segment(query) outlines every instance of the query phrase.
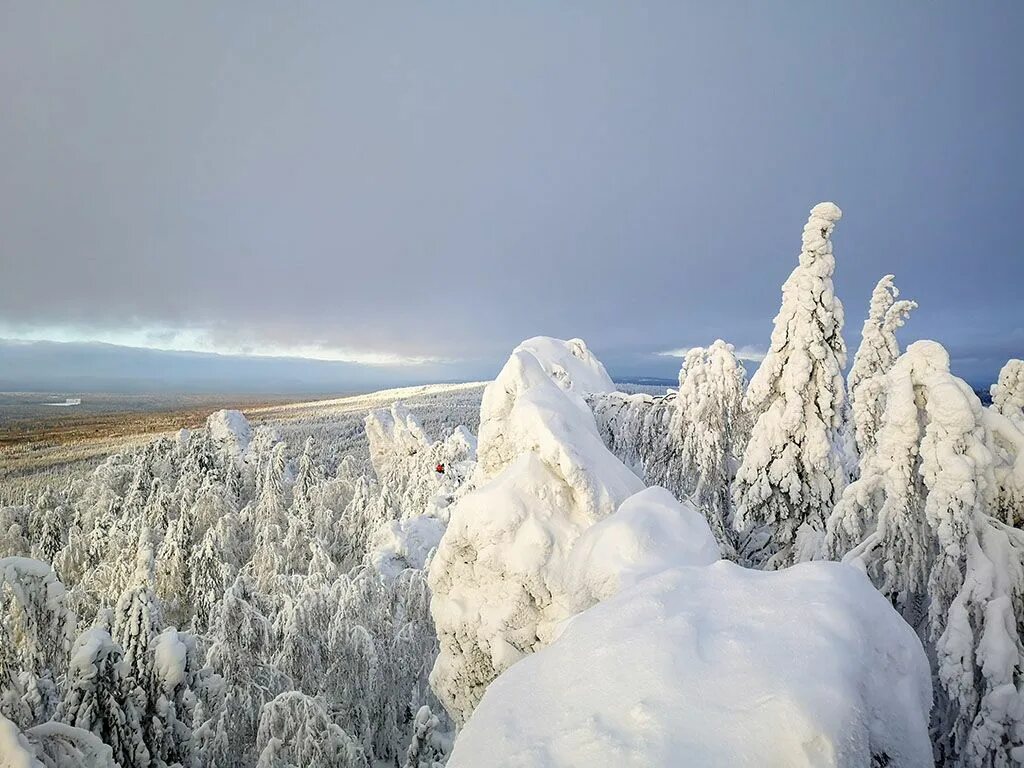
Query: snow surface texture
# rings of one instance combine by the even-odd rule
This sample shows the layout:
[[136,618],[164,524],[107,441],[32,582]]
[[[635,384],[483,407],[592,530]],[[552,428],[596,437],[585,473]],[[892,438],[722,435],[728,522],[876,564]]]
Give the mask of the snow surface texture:
[[642,481],[604,447],[591,411],[582,396],[591,387],[613,388],[603,367],[580,340],[562,341],[544,337],[528,340],[515,349],[495,381],[484,390],[477,464],[471,483],[477,487],[453,506],[449,525],[430,567],[431,605],[441,650],[431,676],[432,686],[450,713],[460,722],[470,714],[488,684],[502,671],[552,640],[559,623],[574,612],[566,565],[572,545],[584,530],[612,513],[624,499],[643,488]]
[[863,575],[847,565],[828,563],[801,564],[780,572],[752,571],[723,560],[707,567],[672,567],[637,583],[573,619],[556,642],[513,667],[492,683],[458,738],[448,768],[613,766],[617,768],[680,765],[735,767],[869,766],[872,756],[886,755],[892,768],[932,765],[927,726],[931,697],[929,665],[916,636]]

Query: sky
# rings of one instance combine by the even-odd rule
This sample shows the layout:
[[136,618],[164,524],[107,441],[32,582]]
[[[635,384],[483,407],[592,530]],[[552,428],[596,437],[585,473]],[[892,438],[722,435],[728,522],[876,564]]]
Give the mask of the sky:
[[837,292],[845,305],[852,358],[873,284],[887,272],[918,305],[901,339],[933,338],[949,348],[955,372],[976,384],[991,382],[1006,358],[1024,356],[1024,260],[1017,225],[1024,207],[1024,3],[704,3],[539,2],[491,3],[39,2],[0,3],[0,340],[0,386],[92,373],[118,356],[146,382],[198,378],[219,382],[324,376],[324,381],[472,379],[492,377],[515,344],[535,334],[584,338],[615,376],[674,376],[681,360],[665,353],[725,338],[755,363],[767,345],[783,282],[797,262],[802,227],[813,204],[832,199],[845,211],[834,233]]

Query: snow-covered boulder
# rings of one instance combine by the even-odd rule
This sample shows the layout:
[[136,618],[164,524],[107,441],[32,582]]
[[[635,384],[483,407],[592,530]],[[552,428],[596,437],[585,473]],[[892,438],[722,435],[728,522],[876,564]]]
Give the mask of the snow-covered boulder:
[[780,572],[760,572],[722,561],[708,566],[671,568],[641,581],[573,618],[557,641],[503,673],[492,683],[458,738],[448,768],[502,767],[539,768],[671,766],[845,766],[865,768],[874,756],[886,755],[890,768],[932,765],[927,727],[931,698],[929,665],[916,635],[859,570],[836,563],[801,564]]
[[206,427],[209,434],[214,443],[234,457],[239,458],[243,456],[248,449],[252,436],[252,431],[249,423],[245,416],[238,410],[219,410],[209,416],[206,422]]
[[431,676],[432,685],[450,713],[460,721],[470,713],[489,682],[515,662],[551,641],[560,622],[579,609],[567,586],[568,553],[583,531],[614,512],[621,502],[644,487],[641,480],[603,446],[593,415],[582,396],[587,388],[612,386],[603,368],[582,342],[537,338],[518,346],[494,382],[484,390],[477,467],[471,482],[476,488],[453,505],[449,524],[430,569],[431,607],[440,642],[440,654]]

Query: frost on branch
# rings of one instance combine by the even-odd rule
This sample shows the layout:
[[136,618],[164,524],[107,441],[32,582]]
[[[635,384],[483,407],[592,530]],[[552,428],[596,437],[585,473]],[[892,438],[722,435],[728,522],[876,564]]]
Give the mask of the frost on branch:
[[994,437],[989,416],[970,386],[950,374],[948,353],[936,342],[922,341],[911,345],[886,376],[886,404],[876,448],[863,459],[860,478],[848,487],[829,522],[826,543],[829,553],[860,565],[922,637],[933,655],[936,701],[932,716],[932,731],[940,764],[1009,765],[1024,746],[1024,662],[1018,617],[1024,614],[1024,533],[995,519],[997,487],[994,471]]
[[746,397],[754,426],[732,489],[741,556],[752,565],[770,568],[782,567],[813,554],[818,548],[825,520],[845,486],[846,476],[840,444],[845,395],[842,371],[847,356],[842,334],[843,308],[833,289],[832,280],[835,264],[830,237],[842,211],[832,203],[821,203],[813,208],[804,230],[799,263],[783,286],[783,297],[767,355],[751,381]]
[[543,337],[522,343],[483,394],[475,489],[453,505],[450,522],[430,568],[431,606],[441,651],[430,680],[446,709],[459,721],[465,720],[490,682],[506,668],[549,641],[558,623],[567,616],[563,568],[567,553],[582,531],[612,513],[625,498],[643,487],[639,479],[604,447],[589,407],[582,397],[588,387],[612,388],[606,372],[580,340],[564,342]]

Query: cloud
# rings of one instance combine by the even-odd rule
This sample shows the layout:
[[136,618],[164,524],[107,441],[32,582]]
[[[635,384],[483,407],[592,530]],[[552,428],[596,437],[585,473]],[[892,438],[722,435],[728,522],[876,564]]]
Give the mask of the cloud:
[[101,343],[124,347],[159,351],[201,353],[243,357],[268,358],[293,358],[318,361],[351,363],[372,366],[418,366],[427,364],[450,363],[455,361],[429,356],[411,356],[382,351],[352,349],[321,343],[280,343],[262,340],[244,341],[224,339],[222,334],[196,328],[176,329],[158,326],[132,329],[81,329],[68,326],[45,326],[23,327],[0,323],[0,339],[25,343],[46,341],[84,343]]

